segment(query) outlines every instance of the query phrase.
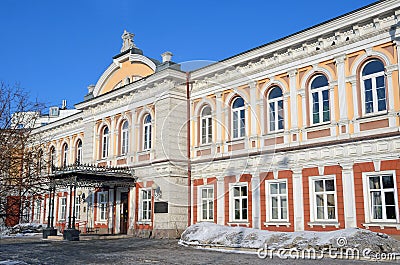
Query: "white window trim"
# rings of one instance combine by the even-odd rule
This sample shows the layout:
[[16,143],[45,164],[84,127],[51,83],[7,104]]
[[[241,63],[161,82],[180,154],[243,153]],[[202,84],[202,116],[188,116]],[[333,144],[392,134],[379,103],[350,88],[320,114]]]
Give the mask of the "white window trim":
[[[279,106],[278,102],[281,101],[282,101],[282,106],[284,103],[284,101],[283,96],[271,99],[269,99],[269,94],[268,92],[267,99],[267,131],[270,132],[276,133],[281,132],[283,132],[285,128],[285,112],[284,105],[283,108],[283,127],[282,129],[278,129],[279,125]],[[270,111],[271,113],[270,103],[274,103],[274,110],[276,114],[274,122],[274,125],[275,129],[273,130],[271,130],[270,125]],[[273,87],[270,92],[274,89]],[[277,88],[281,89],[280,87]]]
[[[67,197],[63,196],[61,197],[59,197],[58,202],[59,212],[58,221],[66,221],[67,217]],[[65,207],[64,216],[66,218],[62,218],[62,210],[61,210],[63,206],[63,204],[61,203],[63,199],[65,199],[65,203],[64,205]]]
[[108,157],[109,153],[109,146],[110,134],[110,130],[107,126],[108,130],[108,133],[106,134],[104,133],[106,126],[105,128],[104,126],[102,135],[101,150],[101,156],[103,159]]
[[[387,85],[385,73],[384,71],[378,72],[364,76],[362,75],[362,71],[361,69],[361,75],[360,79],[361,87],[361,95],[362,103],[361,101],[362,108],[362,112],[363,116],[368,116],[380,114],[385,113],[387,113],[388,105],[387,93],[386,88],[387,90]],[[380,77],[378,76],[383,76],[384,80],[385,90],[386,110],[378,111],[378,101],[377,94],[376,77]],[[373,104],[373,111],[370,113],[366,113],[366,112],[365,103],[366,105],[365,96],[365,89],[364,80],[368,80],[366,79],[371,79],[372,92]],[[363,67],[362,69],[366,66],[369,62],[367,62]]]
[[[336,175],[322,175],[320,176],[310,176],[309,179],[309,187],[310,209],[310,223],[338,223],[338,213],[337,192],[337,188]],[[329,179],[333,179],[334,181],[334,185],[335,189],[334,193],[335,205],[335,219],[317,219],[316,206],[314,187],[314,182],[317,180],[327,180]]]
[[[213,222],[214,220],[215,210],[214,212],[216,202],[214,198],[215,198],[215,190],[213,185],[201,185],[203,186],[198,186],[197,191],[198,197],[197,199],[199,207],[197,207],[197,211],[198,221],[209,222]],[[203,205],[202,190],[205,189],[212,189],[213,191],[213,199],[212,197],[213,202],[213,206],[212,213],[213,211],[212,219],[203,219]]]
[[[246,135],[247,124],[248,124],[246,112],[246,103],[243,98],[242,98],[244,102],[244,106],[242,107],[235,108],[234,109],[233,104],[236,99],[233,102],[232,100],[231,110],[232,108],[231,115],[231,139],[234,140],[241,139],[245,137]],[[235,128],[234,119],[234,113],[237,112],[238,116],[238,135],[236,138],[234,135],[234,126]],[[241,134],[240,125],[241,116],[240,115],[241,110],[244,110],[244,121],[245,119],[244,126],[244,135]]]
[[[104,192],[97,192],[97,222],[95,223],[103,223],[107,222],[108,218],[108,192],[106,191],[102,191]],[[101,204],[104,204],[105,206],[105,217],[103,220],[101,217]],[[101,193],[102,194],[104,194],[106,199],[105,203],[101,203],[100,200]]]
[[[80,164],[82,164],[82,149],[83,145],[82,140],[78,140],[76,146],[77,151],[76,156],[76,161]],[[79,141],[81,144],[81,146],[79,146]]]
[[75,196],[75,214],[76,220],[80,220],[81,218],[81,203],[79,199],[81,198],[79,196]]
[[69,147],[67,143],[64,143],[63,146],[63,166],[68,166],[68,151]]
[[[310,124],[311,126],[316,125],[328,124],[331,122],[333,109],[331,107],[331,101],[332,101],[330,93],[330,89],[329,85],[312,89],[311,85],[314,79],[321,75],[316,75],[311,81],[309,85],[309,102]],[[319,110],[318,110],[320,122],[316,123],[314,123],[313,118],[313,98],[312,96],[313,92],[318,94]],[[324,91],[327,90],[328,92],[328,96],[329,116],[329,120],[327,121],[323,121],[323,99],[322,92]]]
[[[125,155],[128,154],[129,146],[129,125],[128,121],[125,120],[121,125],[121,155]],[[127,128],[123,128],[123,127],[125,124],[126,122],[128,125],[128,127]]]
[[[200,116],[200,141],[201,145],[206,145],[212,143],[212,131],[210,136],[208,130],[211,122],[211,127],[213,124],[212,119],[212,115],[206,115],[202,116],[202,113],[204,109],[208,107],[211,109],[211,107],[207,105],[201,109]],[[207,121],[206,122],[206,129],[205,142],[203,142],[203,120]],[[211,140],[209,140],[209,139],[211,135]],[[213,128],[212,129],[213,131]]]
[[33,217],[34,221],[40,222],[42,214],[42,207],[43,209],[42,200],[40,199],[35,199],[34,202],[34,215]]
[[[265,186],[266,206],[266,223],[288,223],[289,221],[289,207],[288,188],[288,184],[287,179],[279,179],[275,180],[266,180],[265,182]],[[286,189],[287,209],[287,218],[285,219],[273,219],[272,216],[272,203],[270,191],[270,184],[277,183],[283,183],[283,181],[286,185]]]
[[[139,190],[139,194],[138,217],[138,223],[144,224],[148,224],[151,223],[153,214],[153,207],[152,196],[152,192],[151,188],[140,188]],[[150,213],[150,218],[146,219],[143,218],[143,191],[150,191],[150,204],[151,208]],[[147,200],[148,202],[148,199]]]
[[[151,150],[152,144],[152,126],[153,120],[151,115],[150,114],[146,114],[144,117],[143,124],[143,151],[146,151]],[[145,119],[146,119],[148,115],[150,115],[151,121],[150,123],[145,123]],[[146,128],[148,128],[147,132],[149,133],[147,135],[146,133]]]
[[[400,223],[399,212],[398,193],[397,188],[396,175],[396,171],[394,170],[387,170],[389,171],[367,172],[363,172],[362,175],[363,187],[364,209],[365,219],[365,223],[364,225],[370,224],[377,223],[387,223],[389,224]],[[394,193],[396,208],[395,206],[396,212],[396,220],[390,219],[373,219],[372,216],[371,203],[369,195],[369,179],[367,179],[371,176],[379,176],[381,175],[391,175],[393,176],[394,186]]]
[[[230,183],[229,186],[229,223],[248,223],[249,221],[249,190],[248,183],[246,182],[238,182],[236,183]],[[234,187],[241,187],[244,186],[247,188],[247,197],[246,195],[247,201],[247,219],[236,219],[234,218],[235,214],[234,196]]]

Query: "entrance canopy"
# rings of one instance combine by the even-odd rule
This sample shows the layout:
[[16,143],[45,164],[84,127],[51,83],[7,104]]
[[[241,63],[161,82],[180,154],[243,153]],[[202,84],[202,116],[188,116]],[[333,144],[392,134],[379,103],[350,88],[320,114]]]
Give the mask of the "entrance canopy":
[[73,165],[62,167],[53,167],[52,172],[49,176],[52,183],[58,187],[66,187],[72,185],[76,187],[89,187],[93,188],[110,187],[134,187],[136,183],[135,170],[131,167],[100,167],[92,165],[79,165]]

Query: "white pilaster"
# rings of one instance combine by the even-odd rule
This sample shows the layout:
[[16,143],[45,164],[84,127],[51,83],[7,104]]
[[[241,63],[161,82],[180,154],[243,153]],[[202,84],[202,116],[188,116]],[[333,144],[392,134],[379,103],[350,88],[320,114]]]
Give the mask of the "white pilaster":
[[[288,72],[289,78],[289,92],[290,96],[291,116],[291,129],[297,129],[298,127],[298,122],[297,118],[298,113],[297,104],[297,95],[296,80],[297,70],[292,70]],[[285,109],[286,111],[287,113],[287,109]]]
[[224,177],[217,177],[217,224],[224,225],[225,219],[225,203],[224,201],[225,197],[223,196],[228,196],[228,191],[225,191],[224,184]]
[[353,227],[357,227],[356,217],[355,196],[355,192],[353,167],[353,163],[340,163],[342,170],[342,178],[343,194],[344,214],[345,224],[345,228]]
[[256,136],[257,134],[257,124],[256,105],[257,100],[256,97],[256,82],[251,82],[248,84],[250,88],[250,103],[251,127],[251,131],[250,136]]
[[114,222],[113,217],[114,219],[114,192],[115,192],[114,188],[113,188],[109,190],[108,197],[109,208],[108,217],[108,228],[110,232],[112,231]]
[[391,115],[389,117],[389,127],[395,127],[396,125],[396,118],[394,114],[395,111],[394,106],[394,97],[393,80],[393,76],[392,74],[395,69],[397,69],[397,65],[392,65],[390,66],[386,66],[387,85],[388,97],[388,104],[387,102],[388,109],[388,113],[393,115]]
[[261,215],[260,206],[260,181],[259,174],[255,172],[252,176],[251,182],[252,194],[252,227],[256,229],[260,229],[261,227],[261,222],[260,213]]
[[221,144],[222,142],[222,94],[221,92],[217,92],[216,94],[215,92],[216,100],[216,120],[215,124],[216,128],[216,142],[217,144]]
[[348,119],[347,114],[347,105],[348,107],[346,94],[345,73],[345,69],[344,64],[346,57],[346,55],[341,55],[337,57],[336,56],[335,61],[337,70],[338,86],[339,114],[339,120],[341,121],[346,120]]
[[304,208],[303,191],[302,172],[302,168],[294,168],[292,169],[293,175],[292,174],[293,182],[293,189],[294,221],[294,230],[297,231],[304,231]]

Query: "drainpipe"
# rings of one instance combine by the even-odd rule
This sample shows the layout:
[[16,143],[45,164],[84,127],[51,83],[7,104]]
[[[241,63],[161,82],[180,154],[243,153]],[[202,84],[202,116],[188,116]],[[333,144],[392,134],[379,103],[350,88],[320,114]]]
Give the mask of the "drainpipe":
[[187,104],[187,155],[188,163],[187,161],[188,169],[187,167],[188,179],[188,226],[192,225],[191,224],[191,207],[192,209],[191,200],[191,163],[190,144],[191,140],[190,123],[190,85],[189,81],[190,77],[190,72],[186,72],[186,84]]

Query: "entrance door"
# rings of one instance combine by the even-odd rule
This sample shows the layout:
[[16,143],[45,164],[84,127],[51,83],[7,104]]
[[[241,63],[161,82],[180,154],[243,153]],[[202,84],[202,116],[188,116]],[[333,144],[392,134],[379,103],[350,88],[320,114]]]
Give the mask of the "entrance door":
[[128,192],[121,192],[121,196],[120,213],[120,233],[123,234],[127,234],[127,232],[128,226],[127,228],[128,222]]

